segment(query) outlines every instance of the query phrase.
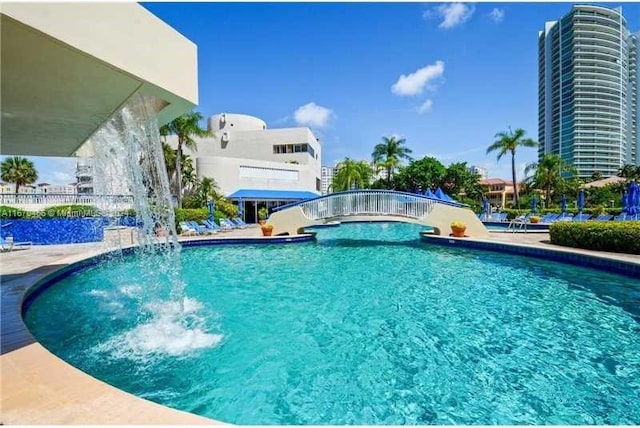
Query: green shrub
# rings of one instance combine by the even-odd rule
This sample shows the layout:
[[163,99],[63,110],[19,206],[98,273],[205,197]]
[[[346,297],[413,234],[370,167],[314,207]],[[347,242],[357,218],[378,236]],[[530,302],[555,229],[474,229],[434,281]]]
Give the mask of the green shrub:
[[81,217],[91,217],[99,215],[100,213],[96,207],[88,205],[57,205],[45,209],[38,214],[42,218],[58,218]]
[[577,223],[567,222],[561,222],[553,223],[550,227],[550,233],[551,243],[564,246],[593,250],[635,254],[640,254],[640,221],[631,221],[615,222],[612,221],[608,222],[581,222]]
[[36,213],[26,211],[18,208],[6,206],[0,206],[0,219],[4,220],[9,219],[20,219],[31,218],[35,217]]

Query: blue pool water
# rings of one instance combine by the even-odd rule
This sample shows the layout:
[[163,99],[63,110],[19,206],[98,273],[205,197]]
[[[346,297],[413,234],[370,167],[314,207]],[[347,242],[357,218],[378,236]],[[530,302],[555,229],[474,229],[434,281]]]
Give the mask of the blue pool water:
[[45,291],[31,304],[25,316],[27,325],[44,346],[87,373],[134,394],[165,405],[235,424],[640,424],[640,288],[634,279],[589,269],[497,253],[433,246],[419,241],[419,226],[404,224],[354,224],[318,230],[317,242],[300,244],[223,246],[184,248],[181,254],[186,295],[182,316],[178,304],[167,302],[165,284],[148,283],[131,256],[73,274]]

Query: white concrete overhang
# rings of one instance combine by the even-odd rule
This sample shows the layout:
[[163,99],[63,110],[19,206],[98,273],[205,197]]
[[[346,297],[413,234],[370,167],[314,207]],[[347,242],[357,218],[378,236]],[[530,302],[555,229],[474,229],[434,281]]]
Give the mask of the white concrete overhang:
[[197,46],[137,3],[1,3],[0,8],[1,45],[0,96],[0,154],[50,156],[70,156],[86,141],[135,93],[157,98],[158,121],[163,124],[191,109],[198,103],[197,80]]

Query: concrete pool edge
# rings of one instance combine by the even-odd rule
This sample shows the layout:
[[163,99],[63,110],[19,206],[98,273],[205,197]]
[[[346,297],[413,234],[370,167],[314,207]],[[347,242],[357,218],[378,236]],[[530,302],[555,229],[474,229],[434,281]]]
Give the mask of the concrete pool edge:
[[557,246],[543,247],[535,245],[516,243],[499,242],[489,239],[472,238],[468,237],[460,238],[433,235],[428,233],[421,233],[420,238],[422,242],[438,245],[466,248],[470,249],[508,253],[528,257],[544,259],[556,262],[588,267],[640,279],[640,260],[625,259],[624,256],[634,256],[625,254],[597,252],[578,248]]
[[[161,405],[125,392],[85,373],[49,352],[33,337],[23,321],[23,309],[28,300],[36,298],[39,293],[68,275],[96,264],[120,251],[104,247],[99,243],[94,243],[89,251],[82,251],[88,244],[71,244],[66,247],[79,247],[79,253],[57,260],[55,265],[41,264],[38,268],[21,274],[7,275],[11,279],[3,280],[2,289],[2,354],[0,358],[2,385],[2,396],[0,400],[2,411],[0,423],[8,425],[46,424],[61,425],[71,424],[90,425],[200,425],[225,423]],[[292,236],[259,237],[255,236],[221,237],[180,237],[180,244],[186,248],[204,245],[279,244],[313,241],[315,237],[313,233]],[[124,254],[133,252],[134,246],[121,248]]]

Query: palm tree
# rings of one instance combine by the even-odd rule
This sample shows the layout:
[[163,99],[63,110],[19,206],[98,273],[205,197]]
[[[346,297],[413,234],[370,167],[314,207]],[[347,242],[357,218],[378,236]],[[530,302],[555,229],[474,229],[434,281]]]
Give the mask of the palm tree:
[[527,165],[524,171],[527,175],[533,171],[533,175],[527,179],[536,187],[545,189],[545,198],[549,207],[551,200],[551,190],[564,182],[564,178],[567,173],[572,174],[577,174],[577,169],[573,166],[567,163],[557,154],[545,154],[541,157],[539,162],[535,162]]
[[528,138],[524,138],[526,131],[520,128],[517,128],[514,133],[510,128],[509,132],[500,132],[495,135],[496,140],[488,147],[486,153],[488,154],[495,151],[498,151],[497,160],[499,161],[507,152],[511,152],[512,180],[514,191],[514,202],[516,207],[519,207],[519,196],[516,178],[515,159],[515,155],[517,147],[537,147],[538,143],[533,140]]
[[344,191],[351,190],[353,187],[358,188],[366,188],[370,183],[373,173],[372,169],[368,162],[364,161],[355,161],[348,158],[346,158],[336,166],[337,170],[331,186],[332,191]]
[[182,208],[182,169],[183,147],[186,147],[194,151],[197,150],[197,144],[193,137],[203,137],[212,136],[212,132],[199,127],[199,122],[204,118],[200,113],[193,111],[176,118],[171,122],[161,127],[160,132],[161,136],[176,135],[178,139],[175,162],[176,166],[175,171],[176,175],[178,207]]
[[387,187],[390,188],[393,171],[398,167],[403,159],[409,160],[413,159],[409,155],[413,150],[402,146],[405,144],[405,139],[399,139],[399,140],[392,136],[393,137],[383,137],[383,142],[376,145],[372,154],[373,159],[376,165],[386,170],[387,176]]
[[21,186],[34,183],[38,178],[38,174],[32,161],[22,157],[14,156],[15,157],[10,157],[4,160],[0,166],[1,178],[3,181],[16,184],[15,192],[17,195],[20,187]]

